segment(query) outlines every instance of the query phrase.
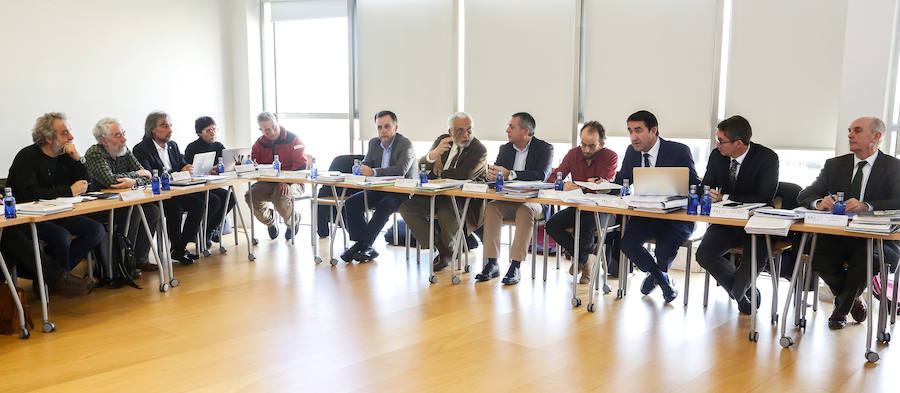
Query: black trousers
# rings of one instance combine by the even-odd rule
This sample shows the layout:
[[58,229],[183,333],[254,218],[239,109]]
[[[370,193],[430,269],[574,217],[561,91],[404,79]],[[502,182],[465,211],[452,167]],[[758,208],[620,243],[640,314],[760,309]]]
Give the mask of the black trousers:
[[[705,234],[701,243],[696,252],[696,259],[701,267],[707,270],[717,281],[734,298],[738,298],[746,292],[750,285],[751,279],[751,263],[741,263],[737,268],[726,256],[730,249],[739,246],[743,248],[742,261],[749,261],[751,254],[751,238],[745,231],[743,227],[739,227],[720,225],[710,225]],[[759,235],[757,239],[757,275],[766,262],[767,254],[765,236]]]
[[[573,207],[569,207],[553,215],[547,222],[545,226],[545,232],[569,253],[574,256],[574,236],[566,230],[575,227],[575,216],[577,209]],[[594,233],[596,229],[596,225],[593,212],[581,212],[579,251],[579,263],[582,264],[586,263],[591,250],[594,246]]]
[[[848,314],[852,306],[854,300],[860,296],[867,286],[867,281],[873,278],[866,275],[866,239],[826,235],[822,235],[818,240],[812,263],[813,271],[825,281],[835,295],[835,312],[844,315]],[[894,265],[900,255],[897,242],[891,241],[884,241],[885,262]],[[874,243],[873,258],[873,274],[877,274],[880,270],[880,262],[878,244],[877,239]]]
[[[210,190],[207,223],[206,229],[208,233],[217,228],[222,221],[224,215],[231,211],[235,205],[235,195],[231,195],[231,197],[227,198],[230,192],[228,189],[218,189]],[[222,207],[226,199],[230,200],[226,211]]]
[[[163,201],[163,206],[165,211],[167,227],[167,231],[172,244],[172,249],[177,252],[185,249],[187,243],[195,241],[202,220],[204,209],[204,197],[203,193],[190,194],[182,195]],[[217,206],[213,206],[214,200],[211,196],[210,201],[210,209],[217,210],[221,210],[221,205],[223,201],[219,201]],[[182,215],[186,212],[187,216],[182,227]]]
[[[36,265],[30,230],[27,225],[19,225],[17,226],[4,228],[2,231],[2,239],[0,239],[0,250],[6,263],[9,268],[16,267],[18,276],[23,278],[36,280]],[[65,273],[62,267],[63,263],[56,260],[48,254],[42,252],[41,258],[43,275],[46,283],[50,285],[60,279]],[[1,277],[0,281],[4,281]]]

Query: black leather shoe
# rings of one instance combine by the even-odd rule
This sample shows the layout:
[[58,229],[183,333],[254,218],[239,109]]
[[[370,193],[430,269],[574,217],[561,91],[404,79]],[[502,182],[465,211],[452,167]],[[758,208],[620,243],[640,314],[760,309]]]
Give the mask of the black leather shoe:
[[517,284],[520,280],[520,268],[516,266],[511,265],[509,269],[506,274],[502,280],[503,285],[513,285]]
[[855,299],[850,311],[850,314],[856,322],[861,323],[865,321],[867,317],[867,308],[865,304],[859,298]]
[[178,252],[176,251],[171,254],[172,259],[184,265],[190,265],[194,263],[194,260],[188,257],[186,252]]
[[289,240],[298,232],[299,228],[299,224],[295,225],[292,232],[289,228],[285,233],[284,236],[286,240]]
[[352,263],[353,259],[358,259],[356,257],[361,247],[361,243],[355,243],[355,244],[342,253],[340,257],[343,261],[347,263]]
[[751,305],[750,300],[747,296],[744,296],[739,299],[737,299],[737,306],[740,313],[746,315],[750,315],[752,311],[751,309]]
[[201,257],[199,255],[195,254],[193,254],[185,250],[184,255],[193,260],[197,260]]
[[667,283],[659,285],[663,292],[663,297],[666,304],[670,303],[677,298],[678,292],[675,288],[675,282],[673,278],[667,277]]
[[649,295],[658,285],[655,279],[649,274],[648,274],[645,279],[642,283],[640,290],[643,295]]
[[828,323],[829,328],[835,330],[843,329],[846,325],[846,315],[841,315],[835,310],[829,318]]
[[362,263],[370,262],[379,256],[379,253],[375,249],[370,246],[363,250],[359,252],[354,256],[356,260]]
[[475,275],[476,281],[483,282],[488,281],[499,276],[499,266],[497,262],[487,262],[483,268],[482,272]]
[[277,225],[273,225],[268,227],[268,232],[270,239],[275,239],[278,237],[279,231]]

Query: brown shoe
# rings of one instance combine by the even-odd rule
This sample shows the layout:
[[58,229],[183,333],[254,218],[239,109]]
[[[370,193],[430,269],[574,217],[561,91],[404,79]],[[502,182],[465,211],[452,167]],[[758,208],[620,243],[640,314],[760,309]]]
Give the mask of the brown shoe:
[[831,314],[828,320],[828,325],[830,329],[836,330],[843,329],[846,325],[846,315],[839,314],[836,310]]
[[440,253],[433,263],[433,271],[436,272],[440,271],[449,266],[450,262],[450,257]]
[[865,304],[858,297],[854,302],[850,310],[850,314],[856,322],[861,323],[865,321],[867,317],[867,308]]
[[591,258],[588,258],[586,263],[580,267],[581,275],[579,282],[579,284],[590,284],[591,282],[593,266]]
[[134,266],[141,271],[152,272],[158,271],[158,265],[147,262],[142,262],[144,263],[139,263]]
[[52,293],[59,294],[68,298],[71,298],[85,295],[90,292],[93,287],[93,280],[89,277],[79,277],[75,276],[70,273],[66,273],[49,286]]

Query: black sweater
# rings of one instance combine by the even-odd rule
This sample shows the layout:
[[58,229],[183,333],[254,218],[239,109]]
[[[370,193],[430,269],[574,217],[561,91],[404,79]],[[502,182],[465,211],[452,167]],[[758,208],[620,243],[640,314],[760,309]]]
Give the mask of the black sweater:
[[202,138],[198,138],[198,139],[188,144],[185,150],[184,156],[187,163],[193,164],[193,157],[197,154],[216,151],[214,163],[218,163],[218,159],[223,156],[224,145],[220,142],[216,141],[209,143],[205,142]]
[[7,186],[13,188],[13,194],[18,202],[28,202],[40,199],[51,199],[59,197],[72,197],[70,185],[80,180],[88,180],[87,171],[84,164],[72,159],[68,154],[62,154],[56,157],[49,157],[42,151],[38,145],[32,144],[19,151],[13,161],[8,174]]

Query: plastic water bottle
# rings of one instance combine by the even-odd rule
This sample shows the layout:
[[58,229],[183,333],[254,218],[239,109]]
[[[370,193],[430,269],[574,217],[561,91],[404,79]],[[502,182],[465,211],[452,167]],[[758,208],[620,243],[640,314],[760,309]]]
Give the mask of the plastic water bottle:
[[623,196],[622,197],[631,195],[631,191],[630,180],[628,179],[623,179],[623,184],[621,189],[620,190],[620,196]]
[[844,192],[837,192],[837,200],[833,204],[833,214],[838,215],[843,215],[846,213],[845,209],[844,196]]
[[16,218],[16,201],[12,194],[12,190],[11,187],[5,187],[4,197],[3,199],[5,211],[5,218],[9,219]]
[[503,189],[504,179],[502,174],[499,170],[495,178],[495,188],[496,192],[500,192],[504,190]]
[[419,186],[423,185],[427,183],[428,183],[428,177],[425,164],[421,164],[420,166],[419,177]]
[[699,196],[697,194],[697,185],[690,185],[690,192],[688,196],[687,207],[687,215],[697,215],[698,213]]
[[699,199],[700,215],[709,216],[711,210],[712,198],[710,194],[710,186],[706,185],[708,186],[704,186],[704,191],[703,195]]
[[224,164],[223,159],[221,156],[218,160],[217,169],[218,174],[222,175],[225,171],[225,167]]
[[160,178],[158,172],[158,170],[154,169],[153,171],[153,175],[151,179],[151,186],[152,194],[155,195],[159,195],[160,193]]
[[310,174],[310,178],[312,179],[316,179],[318,175],[318,172],[315,158],[311,158]]
[[254,162],[249,155],[248,156],[244,163],[246,165],[253,165],[254,163]]
[[170,176],[168,172],[164,171],[163,172],[160,176],[161,190],[165,191],[169,191],[170,189]]
[[556,175],[556,179],[554,185],[554,189],[558,191],[563,191],[564,189],[564,180],[562,174],[562,172],[557,172]]
[[354,162],[354,164],[352,168],[352,174],[355,175],[360,175],[361,167],[361,163],[359,159],[355,159]]
[[281,174],[281,164],[279,160],[279,155],[275,154],[274,157],[272,165],[273,165],[273,168],[276,172],[276,176],[280,176]]

